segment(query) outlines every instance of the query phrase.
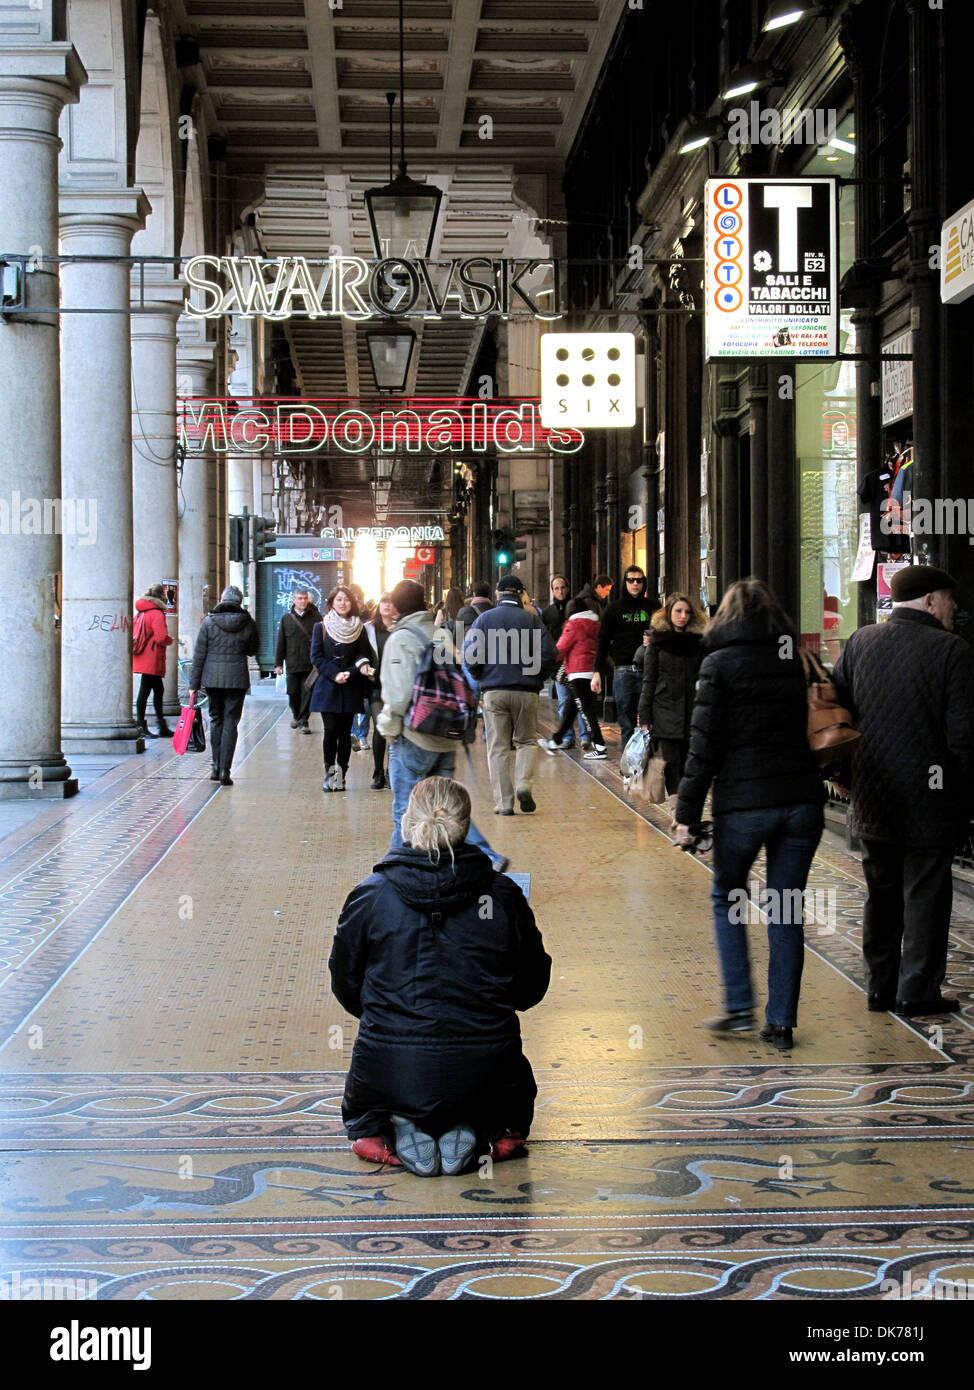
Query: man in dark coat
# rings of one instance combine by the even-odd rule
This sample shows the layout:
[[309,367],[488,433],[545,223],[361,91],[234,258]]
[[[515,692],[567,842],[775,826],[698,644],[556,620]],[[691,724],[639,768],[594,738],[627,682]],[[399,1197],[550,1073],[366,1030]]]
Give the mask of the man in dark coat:
[[[556,573],[550,580],[552,603],[541,612],[542,619],[556,645],[562,633],[566,619],[566,611],[569,601],[569,584],[565,576]],[[556,681],[555,684],[559,721],[562,719],[569,704],[575,701],[569,685]],[[580,711],[576,723],[583,747],[590,746],[587,727]],[[562,742],[561,747],[566,749],[574,747],[574,725]]]
[[462,842],[434,863],[428,855],[408,848],[391,851],[350,894],[342,911],[329,964],[333,991],[344,1008],[361,1022],[345,1087],[342,1114],[350,1139],[391,1133],[390,1115],[406,1115],[433,1136],[462,1121],[471,1123],[485,1142],[508,1129],[528,1137],[536,1088],[530,1064],[522,1052],[518,1012],[532,1007],[543,998],[549,983],[551,963],[527,900],[512,880],[494,871],[488,857],[474,846]]
[[643,636],[651,615],[646,596],[646,577],[640,566],[627,566],[623,580],[624,592],[618,600],[607,604],[602,617],[596,661],[596,674],[591,685],[598,695],[601,688],[600,673],[606,670],[610,657],[614,668],[612,688],[620,731],[620,752],[624,749],[635,728],[642,683],[642,677],[635,664],[636,651],[642,646]]
[[260,636],[253,618],[242,608],[243,594],[237,586],[228,586],[221,595],[221,601],[204,620],[198,634],[188,679],[191,695],[204,686],[209,698],[212,768],[211,779],[232,787],[230,772],[237,739],[237,730],[245,698],[250,686],[249,657],[257,654]]
[[488,581],[478,581],[473,585],[469,601],[457,612],[455,640],[458,650],[462,650],[463,641],[465,633],[481,614],[493,606],[491,595],[490,585]]
[[314,625],[322,621],[322,614],[312,602],[306,589],[294,590],[291,609],[282,616],[278,631],[275,652],[275,674],[279,676],[286,664],[287,678],[287,692],[292,715],[291,729],[301,728],[303,733],[310,734],[309,721],[311,691],[304,683],[312,668],[310,648]]
[[841,700],[854,712],[862,737],[852,758],[851,829],[860,837],[867,894],[862,936],[870,1011],[896,1010],[909,1017],[958,1011],[959,1001],[943,997],[952,901],[952,857],[967,832],[971,809],[971,780],[974,775],[974,654],[966,642],[952,634],[956,581],[944,571],[923,565],[899,569],[891,583],[893,611],[887,623],[869,625],[853,633],[834,670]]

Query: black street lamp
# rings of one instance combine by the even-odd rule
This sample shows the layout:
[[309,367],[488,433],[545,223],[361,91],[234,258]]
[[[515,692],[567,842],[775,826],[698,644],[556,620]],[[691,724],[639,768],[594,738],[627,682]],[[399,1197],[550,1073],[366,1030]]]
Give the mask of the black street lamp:
[[393,178],[393,161],[392,108],[396,95],[389,92],[390,177],[387,185],[366,190],[365,199],[376,256],[381,259],[412,257],[427,258],[431,256],[442,193],[436,185],[421,183],[407,176],[404,134],[404,22],[403,0],[399,0],[400,134],[399,174]]
[[416,338],[414,331],[401,320],[390,320],[387,325],[367,330],[366,340],[377,390],[400,394],[404,394]]

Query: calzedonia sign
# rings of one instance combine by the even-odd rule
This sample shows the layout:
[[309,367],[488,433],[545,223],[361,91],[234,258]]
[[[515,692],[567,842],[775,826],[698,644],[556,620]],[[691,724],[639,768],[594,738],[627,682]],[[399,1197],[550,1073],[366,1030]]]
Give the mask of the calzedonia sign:
[[184,309],[189,316],[210,319],[230,314],[279,320],[295,317],[339,317],[357,321],[393,317],[480,319],[492,314],[532,316],[549,322],[561,318],[558,264],[552,259],[497,259],[481,256],[443,261],[397,258],[369,261],[355,256],[338,256],[318,261],[288,256],[277,259],[202,255],[188,260],[185,271],[187,287]]

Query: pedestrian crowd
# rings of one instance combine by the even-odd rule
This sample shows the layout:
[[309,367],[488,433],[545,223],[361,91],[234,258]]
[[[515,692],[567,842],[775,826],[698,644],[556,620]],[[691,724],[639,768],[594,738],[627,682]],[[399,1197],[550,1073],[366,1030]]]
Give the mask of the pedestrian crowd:
[[[661,761],[675,844],[692,853],[712,838],[712,911],[725,1008],[704,1025],[716,1033],[744,1033],[757,1025],[744,912],[752,865],[764,849],[769,960],[762,1038],[781,1052],[793,1048],[804,957],[804,891],[823,829],[827,779],[850,797],[850,828],[860,841],[867,891],[863,935],[867,1008],[912,1017],[956,1012],[960,1002],[941,993],[946,973],[954,849],[968,834],[974,773],[974,652],[952,629],[957,582],[942,570],[915,564],[894,574],[891,617],[851,634],[829,679],[769,587],[753,577],[732,583],[711,618],[686,593],[651,602],[642,569],[629,566],[617,600],[609,576],[599,575],[573,598],[565,576],[551,576],[551,604],[539,611],[515,574],[448,594],[434,615],[419,582],[404,580],[371,604],[355,586],[339,585],[327,596],[323,615],[299,589],[276,634],[275,669],[286,685],[293,729],[307,735],[312,712],[322,716],[325,793],[345,792],[353,747],[365,750],[372,723],[373,790],[392,790],[392,834],[388,854],[349,896],[341,913],[330,962],[334,993],[360,1024],[342,1106],[355,1153],[429,1176],[464,1172],[482,1157],[505,1158],[524,1152],[536,1090],[515,1015],[544,997],[551,965],[526,898],[473,818],[469,794],[455,777],[458,753],[475,737],[481,705],[494,815],[534,814],[537,752],[553,756],[579,742],[585,761],[609,758],[598,703],[609,670],[622,750],[639,728]],[[214,779],[231,786],[230,769],[258,631],[232,585],[200,628],[189,674],[190,691],[208,691]],[[164,591],[156,584],[137,602],[137,714],[143,733],[149,696],[164,734],[162,699],[167,644]],[[538,735],[539,694],[552,678],[560,720],[551,736]],[[825,687],[834,725],[824,739],[810,713]],[[828,744],[837,727],[846,742]]]

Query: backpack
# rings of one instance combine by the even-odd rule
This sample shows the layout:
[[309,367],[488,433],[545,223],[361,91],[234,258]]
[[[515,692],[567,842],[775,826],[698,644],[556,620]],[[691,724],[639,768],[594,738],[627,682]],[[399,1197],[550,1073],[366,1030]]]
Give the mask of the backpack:
[[405,725],[416,732],[457,741],[465,741],[470,725],[476,717],[477,702],[458,664],[450,657],[442,644],[436,643],[428,646],[422,656],[414,679],[412,699],[404,721]]
[[149,645],[151,638],[144,610],[138,610],[133,626],[133,643],[132,648],[133,656],[138,656],[144,653]]

